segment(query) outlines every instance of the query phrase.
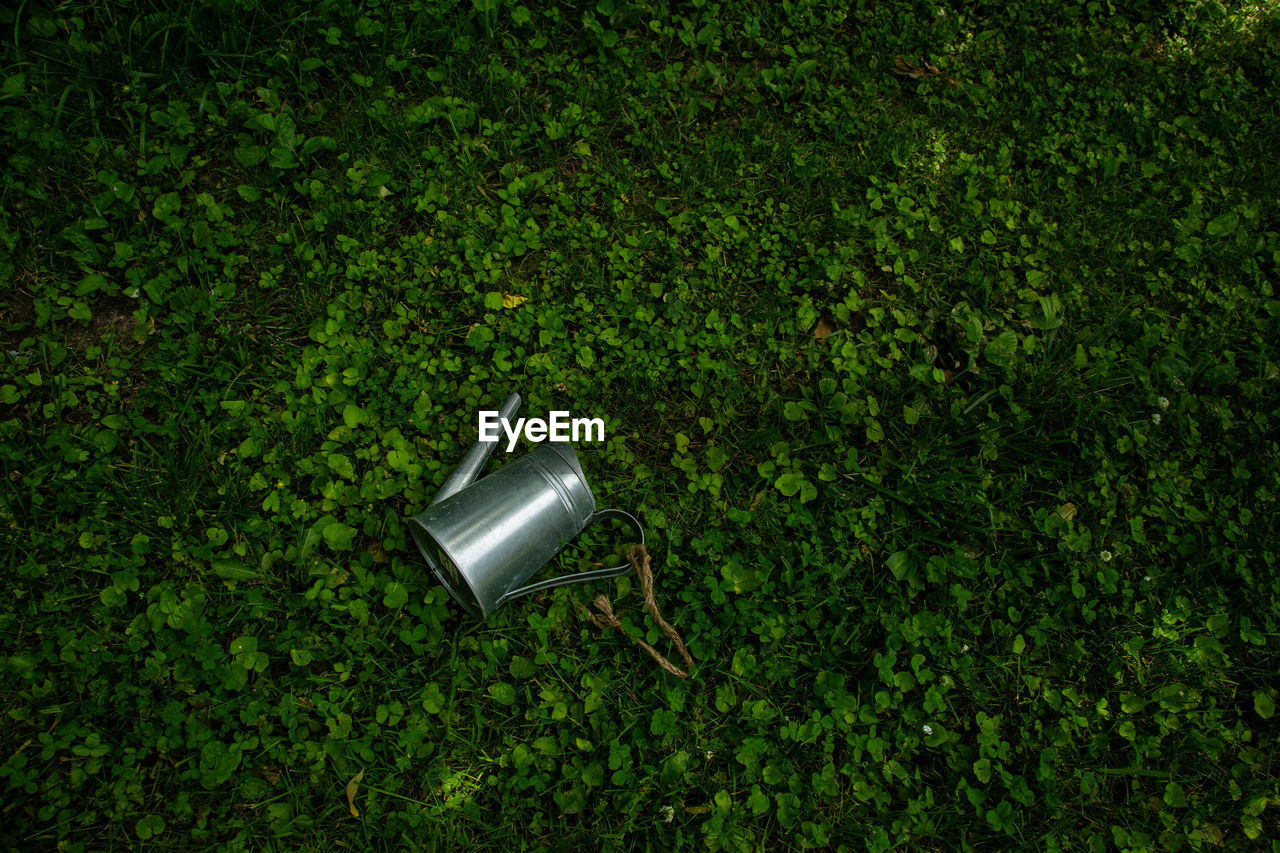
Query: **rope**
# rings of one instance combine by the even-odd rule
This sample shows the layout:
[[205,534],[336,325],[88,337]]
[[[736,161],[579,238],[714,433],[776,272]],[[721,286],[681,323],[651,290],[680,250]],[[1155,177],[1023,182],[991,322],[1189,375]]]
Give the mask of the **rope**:
[[[639,579],[646,610],[662,631],[671,641],[687,667],[691,669],[694,662],[678,633],[659,613],[654,597],[651,559],[644,545],[635,545],[628,550],[627,558]],[[592,602],[599,612],[587,612],[588,618],[593,624],[605,631],[612,629],[622,630],[621,622],[614,613],[607,596],[601,594]],[[662,669],[680,678],[686,678],[689,673],[676,667],[651,646],[639,638],[632,638],[641,648],[649,654]]]

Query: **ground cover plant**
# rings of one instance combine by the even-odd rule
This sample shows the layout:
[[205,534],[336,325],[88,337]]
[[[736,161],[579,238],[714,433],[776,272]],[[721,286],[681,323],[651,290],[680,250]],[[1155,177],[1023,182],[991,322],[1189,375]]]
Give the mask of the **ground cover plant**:
[[[67,2],[0,10],[0,457],[2,461],[0,835],[8,849],[210,849],[1211,850],[1277,849],[1278,605],[1276,516],[1280,479],[1280,201],[1280,24],[1269,2],[624,2]],[[580,607],[607,591],[629,634],[669,651],[630,582],[558,589],[470,621],[428,574],[405,530],[475,437],[475,411],[520,390],[528,413],[605,417],[607,442],[579,448],[601,502],[634,510],[649,529],[660,602],[698,662],[686,681],[660,672],[626,637],[593,629]],[[561,559],[560,570],[597,562],[612,543],[600,536]]]

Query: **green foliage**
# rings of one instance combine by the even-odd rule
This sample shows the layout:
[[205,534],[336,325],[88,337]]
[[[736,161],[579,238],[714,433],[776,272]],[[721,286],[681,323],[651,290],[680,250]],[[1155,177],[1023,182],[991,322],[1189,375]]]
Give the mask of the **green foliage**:
[[[1279,22],[1266,4],[1045,2],[937,4],[502,2],[155,3],[19,4],[0,47],[0,419],[3,667],[0,770],[5,848],[710,849],[1276,849],[1280,795],[1275,769],[1280,588],[1274,530],[1280,484],[1278,110]],[[576,610],[598,592],[633,601],[632,581],[564,587],[470,622],[426,570],[406,530],[474,438],[475,414],[519,388],[530,411],[605,418],[607,442],[580,448],[601,502],[636,510],[651,533],[661,603],[699,663],[687,682],[664,676],[624,637],[596,632]],[[620,603],[624,632],[663,648],[661,633]],[[607,547],[599,538],[549,571],[582,569]]]

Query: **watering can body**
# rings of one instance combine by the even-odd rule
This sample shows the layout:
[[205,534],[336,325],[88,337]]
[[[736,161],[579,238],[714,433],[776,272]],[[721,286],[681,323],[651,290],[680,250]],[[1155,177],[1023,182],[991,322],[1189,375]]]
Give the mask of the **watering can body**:
[[[642,545],[645,537],[637,519],[617,508],[597,511],[595,499],[571,444],[544,444],[482,479],[476,479],[496,442],[477,442],[426,510],[409,520],[410,533],[429,566],[454,599],[472,616],[483,619],[510,599],[565,584],[621,576],[632,570],[629,564],[579,573],[528,584],[529,579],[590,524],[611,519],[626,522]],[[519,395],[512,395],[499,413],[510,420],[519,406]]]

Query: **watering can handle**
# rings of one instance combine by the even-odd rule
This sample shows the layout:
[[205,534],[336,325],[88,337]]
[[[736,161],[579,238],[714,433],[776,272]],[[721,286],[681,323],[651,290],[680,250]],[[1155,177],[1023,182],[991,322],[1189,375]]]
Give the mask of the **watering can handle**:
[[[571,575],[544,580],[506,593],[500,599],[495,607],[512,599],[535,592],[568,584],[623,576],[633,569],[629,562],[616,567],[586,571]],[[644,532],[639,521],[629,513],[619,509],[606,509],[595,512],[583,527],[584,530],[596,522],[606,520],[616,520],[624,522],[633,529],[637,537],[638,544],[645,545]]]

